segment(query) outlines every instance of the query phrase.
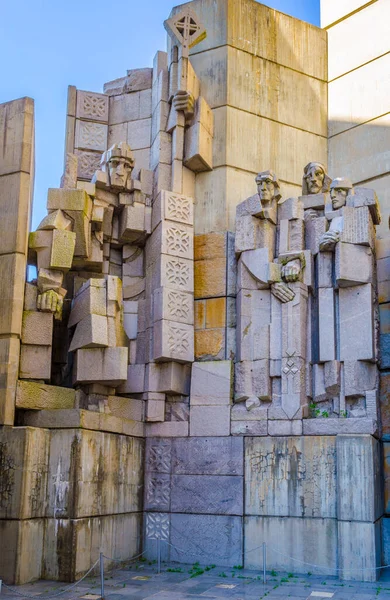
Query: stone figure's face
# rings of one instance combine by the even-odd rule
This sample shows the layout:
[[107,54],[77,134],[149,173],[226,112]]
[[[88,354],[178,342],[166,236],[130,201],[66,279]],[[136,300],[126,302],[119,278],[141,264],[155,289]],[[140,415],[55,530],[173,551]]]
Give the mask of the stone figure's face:
[[336,210],[342,207],[346,204],[346,199],[348,191],[348,190],[341,188],[339,188],[335,187],[330,190],[330,194],[332,202],[332,206],[334,210]]
[[274,199],[275,195],[275,187],[274,182],[272,178],[268,176],[265,176],[257,179],[257,186],[258,192],[260,199],[263,203],[269,203]]
[[321,168],[314,165],[310,167],[308,172],[305,177],[309,194],[315,194],[320,193],[323,187],[324,180],[325,174]]
[[109,160],[108,166],[111,186],[117,188],[125,188],[128,180],[132,172],[133,168],[129,160],[123,157],[114,157]]

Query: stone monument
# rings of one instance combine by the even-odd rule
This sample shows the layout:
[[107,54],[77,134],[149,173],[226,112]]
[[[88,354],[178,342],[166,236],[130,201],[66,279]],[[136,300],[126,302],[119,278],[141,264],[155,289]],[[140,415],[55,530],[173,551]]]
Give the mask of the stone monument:
[[[164,25],[168,35],[167,52],[158,52],[152,68],[140,68],[104,85],[102,94],[69,87],[66,122],[65,161],[60,187],[48,191],[46,218],[29,234],[33,175],[33,100],[23,99],[0,105],[0,275],[5,284],[0,293],[0,536],[8,548],[0,557],[0,580],[17,584],[40,578],[74,581],[89,569],[101,552],[124,561],[142,552],[154,560],[158,544],[165,560],[259,569],[261,557],[256,548],[267,543],[267,569],[306,572],[326,572],[344,579],[375,580],[389,549],[383,491],[389,496],[382,463],[382,424],[388,423],[386,380],[386,324],[383,299],[389,266],[383,257],[389,245],[380,222],[388,207],[361,174],[329,159],[328,175],[326,32],[250,0],[196,0],[174,8]],[[26,265],[37,274],[27,280]]]

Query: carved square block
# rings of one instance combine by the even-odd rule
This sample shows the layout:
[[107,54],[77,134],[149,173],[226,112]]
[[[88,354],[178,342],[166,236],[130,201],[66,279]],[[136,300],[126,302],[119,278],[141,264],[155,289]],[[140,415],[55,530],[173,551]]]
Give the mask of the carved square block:
[[75,140],[75,147],[79,149],[100,151],[102,152],[106,150],[107,146],[107,142],[108,126],[104,124],[84,121],[77,120],[76,119]]
[[82,179],[86,179],[91,180],[95,172],[99,169],[102,153],[100,152],[89,152],[76,149],[75,152],[78,158],[78,178]]
[[193,228],[194,227],[164,220],[163,222],[159,224],[153,235],[155,237],[154,246],[157,244],[160,252],[172,256],[193,260],[193,247],[194,243],[193,238]]
[[145,470],[157,473],[170,473],[171,467],[171,439],[157,439],[149,438],[146,442],[146,455]]
[[155,361],[173,360],[180,362],[193,362],[194,358],[194,331],[193,326],[181,323],[166,320],[162,320],[154,323],[153,357]]
[[194,286],[194,269],[192,260],[162,255],[160,259],[159,271],[155,287],[166,286],[179,289],[181,291],[193,292]]
[[144,506],[145,510],[165,510],[169,511],[170,509],[171,484],[170,479],[171,479],[169,474],[159,473],[147,472],[145,476],[145,502]]
[[168,220],[189,225],[193,225],[194,214],[193,209],[193,199],[190,197],[163,190],[159,193],[153,206],[152,223],[154,229],[162,219]]
[[170,530],[170,515],[162,513],[148,513],[146,516],[146,539],[152,540],[161,539],[167,541],[169,540]]
[[166,319],[191,325],[194,323],[194,305],[193,294],[185,292],[182,292],[165,286],[153,291],[153,320],[158,321],[162,319]]
[[101,121],[107,123],[108,119],[109,97],[103,94],[77,90],[76,118],[89,119],[95,121]]

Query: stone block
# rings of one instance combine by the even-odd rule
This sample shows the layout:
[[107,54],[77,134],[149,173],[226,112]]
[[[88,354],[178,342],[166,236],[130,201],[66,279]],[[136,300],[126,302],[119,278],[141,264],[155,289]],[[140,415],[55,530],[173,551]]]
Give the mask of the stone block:
[[152,225],[153,231],[158,224],[159,224],[161,220],[167,220],[189,225],[193,225],[193,200],[189,197],[164,190],[159,193],[153,205],[152,220]]
[[69,349],[70,353],[78,349],[83,348],[101,348],[109,346],[108,333],[108,319],[104,316],[94,314],[90,314],[80,321],[77,324]]
[[182,292],[175,289],[164,286],[153,291],[153,320],[158,321],[162,319],[184,323],[192,326],[194,322],[194,306],[193,295],[190,293]]
[[225,436],[230,434],[230,406],[191,406],[190,411],[190,436]]
[[158,510],[159,511],[170,511],[171,495],[171,478],[169,474],[147,472],[145,478],[144,509],[148,511]]
[[41,566],[44,543],[44,519],[26,519],[24,520],[0,520],[0,536],[4,543],[3,550],[0,555],[0,569],[4,583],[14,585],[19,585],[40,579],[42,576]]
[[326,287],[318,289],[318,304],[319,326],[319,360],[322,362],[334,360],[336,356],[335,335],[335,320],[334,297],[334,289]]
[[10,428],[4,427],[0,433],[0,445],[2,449],[2,483],[6,491],[0,507],[0,519],[34,519],[44,517],[47,503],[46,492],[48,468],[49,439],[47,430],[24,427]]
[[192,362],[194,359],[194,333],[193,326],[177,322],[165,320],[160,320],[154,324],[153,345],[153,356],[156,361],[174,360],[178,362]]
[[186,131],[185,145],[184,164],[194,172],[210,171],[212,169],[213,161],[213,151],[212,144],[213,138],[209,131],[200,122],[196,122]]
[[[340,362],[336,360],[324,362],[324,381],[325,389],[328,394],[332,396],[338,396],[340,391]],[[345,368],[345,362],[344,364],[344,370]],[[345,378],[344,380],[344,386],[345,384]]]
[[106,122],[108,121],[109,99],[107,95],[77,90],[76,112],[76,116],[83,119],[97,121]]
[[137,340],[138,324],[138,315],[133,313],[124,313],[123,318],[123,326],[127,336],[129,340]]
[[38,289],[36,285],[32,284],[26,282],[25,286],[24,303],[24,311],[32,311],[37,310],[37,301]]
[[378,432],[378,425],[376,421],[370,418],[349,418],[323,418],[305,419],[303,422],[303,435],[308,436],[312,435],[319,436],[324,436],[344,434],[365,434],[376,435]]
[[2,338],[0,341],[0,423],[3,425],[14,425],[15,397],[19,371],[20,345],[20,340],[16,338]]
[[268,425],[268,434],[271,436],[298,436],[302,435],[303,428],[302,420],[269,420]]
[[73,300],[71,313],[69,317],[68,327],[72,327],[91,314],[103,316],[107,316],[107,294],[105,280],[99,279],[89,279],[80,289]]
[[379,395],[381,416],[382,430],[383,435],[386,440],[390,440],[390,409],[389,405],[390,401],[390,373],[380,373],[380,385],[379,389],[380,391]]
[[53,314],[34,311],[24,311],[23,314],[21,338],[22,344],[31,344],[39,346],[48,346],[52,345],[53,327]]
[[217,405],[228,406],[231,404],[233,380],[232,365],[231,361],[207,361],[205,362],[193,363],[192,368],[191,383],[190,402],[191,406]]
[[107,405],[109,411],[113,416],[130,420],[143,422],[144,418],[144,401],[139,399],[125,398],[117,396],[109,396]]
[[127,142],[133,150],[138,150],[151,147],[151,118],[145,118],[141,119],[132,121],[127,123]]
[[170,551],[170,560],[191,563],[195,561],[213,563],[222,566],[233,566],[241,563],[242,557],[242,517],[220,515],[191,515],[171,514],[171,527],[170,541],[173,546],[185,550],[184,554],[172,547]]
[[75,148],[83,150],[96,151],[104,152],[107,147],[107,142],[108,128],[106,124],[83,121],[76,119],[75,138]]
[[383,515],[383,500],[381,488],[380,463],[380,446],[378,440],[370,436],[337,435],[337,517],[339,521],[359,521],[374,522]]
[[165,286],[186,292],[193,292],[194,288],[194,264],[192,260],[185,259],[164,255],[161,256],[157,264],[156,272],[153,277],[153,289]]
[[33,145],[34,119],[34,101],[30,98],[25,97],[17,100],[1,104],[0,109],[0,127],[1,135],[0,139],[3,150],[0,168],[0,176],[14,173],[21,171],[28,174],[32,174],[33,170],[33,154],[34,150]]
[[164,422],[165,418],[165,398],[163,394],[161,399],[148,398],[146,404],[146,415],[145,420],[148,422]]
[[235,392],[234,397],[236,402],[246,400],[251,397],[256,397],[262,400],[271,400],[271,394],[270,365],[269,360],[248,360],[235,363]]
[[345,397],[362,396],[366,391],[373,390],[377,387],[378,375],[377,366],[372,363],[361,361],[344,360],[344,381]]
[[230,515],[243,515],[243,478],[234,476],[192,475],[173,475],[171,483],[171,509],[172,513],[188,513]]
[[372,293],[372,284],[365,284],[349,288],[340,288],[339,293],[340,335],[340,360],[371,360],[375,359],[373,332],[374,332]]
[[0,280],[7,283],[7,285],[2,285],[0,293],[0,335],[13,334],[20,336],[21,332],[23,306],[26,263],[26,259],[24,255],[20,254],[9,254],[0,256]]
[[170,421],[172,422],[154,423],[150,423],[146,425],[145,430],[145,435],[148,437],[185,437],[189,435],[189,426],[188,422]]
[[[46,523],[43,560],[43,574],[46,579],[71,582],[81,578],[90,568],[99,552],[103,550],[105,555],[125,562],[140,553],[140,547],[139,540],[142,534],[142,517],[140,513],[129,513],[125,514],[78,519],[48,519]],[[114,566],[114,561],[107,561],[109,568]]]
[[[288,517],[307,517],[336,518],[336,444],[335,437],[290,437],[297,434],[292,433],[289,437],[257,439],[256,437],[246,439],[245,448],[245,495],[246,501],[245,514],[251,515]],[[269,421],[269,426],[277,424],[277,421]]]
[[269,327],[271,319],[271,295],[269,290],[241,290],[237,296],[237,359],[241,361],[246,361],[266,359],[270,358],[270,329]]
[[213,298],[205,301],[206,312],[205,317],[205,325],[206,329],[220,328],[225,327],[226,323],[226,298]]
[[390,368],[390,334],[381,334],[380,337],[380,369],[386,369]]
[[127,380],[128,356],[128,348],[122,347],[115,347],[111,348],[96,348],[80,349],[76,351],[74,373],[74,384],[98,383],[102,383],[114,386],[119,385]]
[[149,438],[146,442],[145,470],[157,473],[171,473],[172,439],[158,439]]
[[18,381],[16,395],[16,407],[21,409],[30,410],[59,409],[68,409],[75,408],[76,398],[74,389],[49,385],[42,383],[29,382],[25,381]]
[[199,330],[195,331],[195,356],[196,360],[222,360],[226,357],[225,348],[225,328],[217,328],[219,329]]
[[[76,429],[56,430],[50,431],[50,456],[48,468],[49,485],[46,516],[65,519],[138,512],[142,505],[142,466],[144,458],[144,444],[142,440],[123,435]],[[104,478],[105,484],[102,488],[100,478]]]
[[305,248],[309,249],[314,255],[318,255],[319,251],[319,246],[321,238],[326,231],[327,227],[327,221],[326,217],[318,217],[311,219],[307,219],[305,223]]
[[339,287],[345,287],[367,283],[371,283],[373,279],[373,256],[371,248],[342,242],[336,243],[335,262],[335,275],[337,283]]
[[25,345],[21,344],[19,374],[21,379],[37,379],[50,380],[51,374],[51,370],[52,346]]
[[382,560],[380,564],[385,565],[389,564],[390,557],[389,555],[390,533],[390,519],[384,517],[381,521],[381,528],[382,550]]
[[149,364],[149,371],[153,368],[157,370],[155,378],[155,386],[149,386],[149,391],[153,391],[176,395],[188,395],[190,390],[190,377],[191,369],[189,365],[178,364],[177,362],[170,362],[157,365]]
[[164,469],[172,468],[172,474],[181,475],[243,475],[243,440],[237,438],[227,437],[192,437],[187,439],[177,439],[172,441],[172,452],[165,447],[165,441],[163,448],[158,447],[158,453],[155,449],[153,455],[159,456],[159,464],[164,465]]
[[381,544],[380,533],[381,525],[380,521],[373,523],[338,521],[338,548],[339,576],[341,580],[367,581],[376,581],[379,576],[379,568],[381,559]]
[[[337,521],[333,519],[311,519],[249,516],[244,518],[244,541],[245,568],[262,569],[262,554],[255,550],[259,545],[259,540],[263,540],[269,549],[267,553],[267,569],[273,569],[277,571],[300,573],[306,574],[308,569],[307,563],[311,565],[310,572],[323,576],[325,567],[327,573],[332,572],[338,567],[337,548]],[[320,565],[318,569],[312,565]],[[270,549],[276,549],[275,553]],[[288,558],[292,556],[295,560]]]
[[2,222],[0,227],[1,241],[0,254],[6,254],[16,252],[25,254],[27,249],[27,245],[29,221],[31,210],[31,195],[30,191],[31,181],[29,173],[18,172],[6,175],[0,176],[0,209],[2,216]]
[[134,202],[134,204],[124,206],[119,218],[119,237],[120,241],[128,244],[131,243],[138,243],[144,240],[147,232],[146,221],[146,209],[144,203]]
[[[257,248],[254,250],[247,250],[242,253],[240,259],[245,266],[256,281],[266,286],[269,284],[271,272],[270,271],[270,261],[268,248]],[[242,287],[246,287],[243,284]]]
[[259,219],[250,215],[244,215],[237,219],[236,225],[235,248],[236,253],[240,253],[249,250],[254,250],[257,248],[268,248],[269,252],[269,260],[272,261],[275,250],[275,245],[276,233],[275,226],[268,221]]
[[268,432],[267,420],[262,421],[242,420],[240,421],[233,421],[231,424],[231,435],[250,436],[267,436]]
[[317,258],[317,265],[318,287],[321,288],[328,288],[333,287],[333,277],[332,272],[333,258],[333,254],[330,252],[319,252]]

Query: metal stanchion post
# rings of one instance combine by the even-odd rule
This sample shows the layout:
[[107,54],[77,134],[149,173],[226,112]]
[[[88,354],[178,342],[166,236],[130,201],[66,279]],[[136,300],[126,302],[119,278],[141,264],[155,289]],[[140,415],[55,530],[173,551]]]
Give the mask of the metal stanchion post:
[[0,593],[1,595],[2,582],[1,578],[0,581]]
[[161,570],[161,539],[159,538],[157,538],[157,562],[158,574],[160,574]]
[[101,599],[104,600],[104,556],[102,552],[100,552],[100,574],[101,594]]
[[266,584],[266,544],[267,543],[263,542],[263,583]]

